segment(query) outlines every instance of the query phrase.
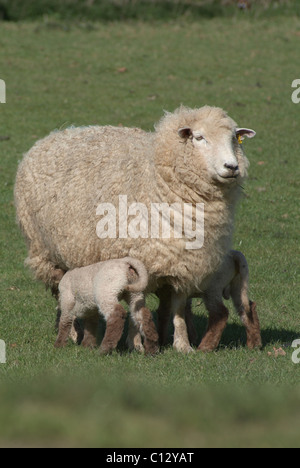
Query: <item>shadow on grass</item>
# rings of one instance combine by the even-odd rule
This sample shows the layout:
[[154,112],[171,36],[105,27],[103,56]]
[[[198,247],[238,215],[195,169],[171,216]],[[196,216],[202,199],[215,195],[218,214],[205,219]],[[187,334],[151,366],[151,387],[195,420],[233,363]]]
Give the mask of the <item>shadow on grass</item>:
[[[246,332],[244,326],[236,323],[228,323],[223,333],[219,347],[220,348],[234,349],[238,347],[247,347]],[[269,345],[277,343],[284,347],[290,347],[293,341],[299,337],[299,333],[284,329],[268,328],[261,330],[263,349]],[[206,316],[202,316],[194,315],[194,323],[197,333],[197,346],[199,345],[206,331],[208,320]],[[122,337],[117,347],[118,352],[122,353],[128,353],[128,350],[126,342],[128,331],[128,317],[127,317]],[[97,340],[99,347],[104,336],[106,326],[104,318],[100,317],[98,332],[98,338]],[[173,344],[173,334],[174,332],[172,322],[169,325],[167,347]],[[154,311],[153,316],[155,324],[157,325],[157,315]]]
[[[247,347],[246,331],[243,324],[229,323],[224,331],[219,347],[222,348],[234,349],[238,347]],[[280,343],[283,346],[291,346],[291,343],[297,338],[299,338],[299,334],[290,330],[271,328],[261,329],[263,348],[276,343]],[[194,316],[194,323],[197,333],[197,345],[199,345],[206,331],[208,320],[206,316]],[[173,344],[173,328],[171,324],[169,327],[168,342],[168,346]]]

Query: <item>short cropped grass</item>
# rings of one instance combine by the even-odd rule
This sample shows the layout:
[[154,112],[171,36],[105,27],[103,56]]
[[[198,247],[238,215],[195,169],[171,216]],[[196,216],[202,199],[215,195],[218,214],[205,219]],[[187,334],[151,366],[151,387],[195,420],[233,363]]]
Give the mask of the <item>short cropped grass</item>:
[[[85,446],[128,447],[158,446],[162,447],[257,446],[299,446],[300,366],[293,363],[291,343],[300,336],[299,303],[299,188],[299,127],[300,105],[293,104],[291,82],[299,76],[300,21],[295,17],[276,17],[272,22],[239,16],[234,18],[164,23],[73,24],[46,19],[33,23],[1,23],[0,44],[0,78],[7,82],[7,104],[0,104],[0,335],[7,345],[7,364],[0,364],[0,446]],[[249,351],[245,345],[245,332],[233,313],[218,350],[210,354],[179,355],[172,348],[172,328],[169,337],[170,345],[157,357],[147,357],[125,351],[124,341],[112,356],[104,357],[71,344],[65,350],[54,350],[55,301],[22,265],[26,256],[25,245],[15,223],[13,188],[18,162],[35,141],[55,129],[71,125],[104,124],[138,126],[150,131],[165,109],[172,111],[182,103],[194,108],[207,104],[224,107],[239,124],[257,130],[257,138],[244,144],[251,163],[250,174],[236,220],[235,246],[247,256],[251,271],[251,296],[258,304],[264,346],[262,351]],[[196,299],[193,304],[200,341],[206,326],[206,313],[200,301]],[[154,313],[158,302],[155,297],[148,297],[149,305]]]

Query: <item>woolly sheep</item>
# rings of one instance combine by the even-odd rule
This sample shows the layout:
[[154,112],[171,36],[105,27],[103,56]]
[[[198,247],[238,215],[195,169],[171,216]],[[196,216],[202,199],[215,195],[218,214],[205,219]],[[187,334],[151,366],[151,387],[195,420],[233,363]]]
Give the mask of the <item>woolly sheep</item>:
[[[27,263],[35,273],[36,277],[55,289],[65,271],[102,261],[130,256],[139,259],[144,263],[149,274],[149,284],[146,292],[154,292],[168,284],[171,288],[170,302],[175,325],[174,346],[178,351],[187,352],[191,351],[184,316],[187,297],[207,288],[212,276],[219,268],[225,256],[231,248],[235,208],[241,192],[241,185],[247,174],[248,161],[239,142],[244,137],[254,137],[255,131],[238,128],[236,123],[221,108],[207,107],[193,110],[182,106],[173,113],[166,113],[153,132],[148,133],[136,128],[102,127],[95,126],[91,127],[71,128],[51,133],[48,137],[38,142],[25,156],[18,169],[15,190],[15,199],[18,221],[27,242],[29,253]],[[196,204],[204,204],[205,230],[204,244],[196,250],[191,244],[191,236],[182,228],[179,236],[172,218],[169,237],[144,235],[129,236],[127,230],[118,232],[118,222],[115,226],[115,234],[100,238],[96,231],[97,224],[101,221],[98,209],[99,204],[108,203],[117,209],[122,194],[130,206],[135,203],[135,224],[147,223],[148,219],[143,219],[139,210],[142,203],[150,213],[155,203],[180,206],[182,213],[185,206],[191,207],[190,220],[196,222]],[[124,209],[128,215],[127,204]],[[120,211],[119,221],[123,215]]]
[[62,279],[59,285],[59,297],[61,312],[58,337],[54,346],[63,348],[66,344],[75,318],[84,319],[84,333],[83,346],[95,346],[99,314],[103,314],[106,321],[106,331],[100,349],[101,354],[110,352],[115,349],[123,333],[126,311],[118,301],[125,299],[130,306],[132,320],[144,339],[144,348],[147,353],[155,353],[158,349],[157,345],[158,337],[151,313],[146,307],[143,292],[146,288],[148,283],[148,275],[144,266],[140,261],[130,258],[126,258],[102,262],[68,271]]
[[[221,268],[213,277],[210,285],[205,292],[196,296],[203,299],[209,315],[209,321],[207,330],[198,348],[200,351],[213,351],[219,344],[220,340],[228,319],[229,313],[223,302],[223,298],[227,300],[232,299],[234,306],[242,321],[246,329],[247,335],[247,345],[251,349],[262,346],[259,320],[256,309],[256,304],[249,299],[249,269],[247,261],[244,255],[240,252],[232,250],[226,257]],[[170,311],[163,302],[158,311],[158,328],[160,344],[162,345],[166,344],[168,323],[170,316]],[[191,342],[195,342],[196,334],[193,323],[191,307],[191,301],[189,301],[186,310],[186,317],[189,335]],[[130,331],[131,337],[134,331]],[[135,337],[135,343],[139,339]]]

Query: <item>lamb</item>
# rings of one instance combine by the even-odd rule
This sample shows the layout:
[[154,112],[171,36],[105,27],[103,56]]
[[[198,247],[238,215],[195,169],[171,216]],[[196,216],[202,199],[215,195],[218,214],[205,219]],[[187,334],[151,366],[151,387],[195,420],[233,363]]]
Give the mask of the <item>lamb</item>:
[[[203,299],[209,315],[209,321],[207,330],[197,350],[206,351],[212,351],[218,346],[229,316],[229,312],[223,302],[223,298],[227,300],[232,298],[234,306],[242,321],[246,329],[247,335],[247,346],[251,349],[262,346],[259,320],[256,309],[256,304],[249,299],[249,269],[247,261],[244,255],[240,252],[232,250],[226,257],[221,268],[214,276],[207,290],[196,296]],[[158,324],[160,344],[162,345],[166,344],[168,323],[170,315],[170,310],[164,305],[158,309]],[[189,301],[186,311],[186,318],[190,340],[195,342],[195,332],[193,324],[191,306],[191,301]],[[135,343],[139,340],[135,337]],[[129,335],[132,336],[132,330]]]
[[116,347],[123,333],[126,314],[125,308],[118,302],[123,299],[127,301],[130,306],[132,320],[144,339],[144,348],[146,353],[154,354],[158,349],[158,335],[150,311],[145,306],[145,300],[143,292],[146,288],[148,283],[148,275],[144,265],[138,260],[131,258],[126,258],[102,262],[88,266],[68,271],[59,283],[59,297],[61,313],[58,336],[54,347],[64,347],[67,343],[73,322],[76,317],[84,320],[84,336],[82,346],[96,346],[96,335],[100,312],[107,322],[106,331],[100,349],[101,354],[111,353]]
[[[247,174],[248,161],[240,143],[246,136],[252,138],[256,133],[251,129],[239,128],[223,109],[206,106],[199,109],[191,109],[182,106],[173,113],[167,113],[156,126],[154,132],[146,132],[140,129],[99,126],[72,128],[54,132],[34,145],[19,165],[15,187],[15,200],[18,222],[26,240],[29,252],[26,263],[34,272],[36,277],[54,290],[66,271],[98,262],[130,256],[138,259],[144,263],[149,275],[149,281],[146,293],[159,291],[165,287],[170,288],[169,302],[174,318],[174,348],[185,353],[191,350],[184,316],[187,298],[208,287],[212,277],[231,248],[235,208],[242,190],[241,185]],[[197,232],[185,229],[185,225],[194,225],[197,220],[197,209],[204,206],[204,240],[197,243]],[[153,207],[161,223],[169,219],[169,233],[153,233],[150,224]],[[175,221],[175,212],[187,215],[187,220]]]

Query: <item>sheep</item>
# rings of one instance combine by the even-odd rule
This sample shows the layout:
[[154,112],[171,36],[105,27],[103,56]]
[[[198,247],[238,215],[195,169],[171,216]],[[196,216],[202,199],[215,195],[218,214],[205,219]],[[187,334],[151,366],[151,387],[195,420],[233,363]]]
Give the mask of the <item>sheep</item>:
[[[201,351],[211,351],[217,348],[228,319],[229,313],[223,302],[223,298],[227,300],[232,299],[234,306],[242,321],[246,329],[247,335],[247,345],[249,349],[260,348],[262,345],[259,320],[256,309],[256,304],[249,299],[249,269],[247,261],[244,255],[240,252],[232,250],[226,257],[221,268],[213,277],[210,286],[202,293],[196,296],[202,298],[209,314],[209,321],[207,330],[198,348]],[[160,345],[166,344],[167,336],[167,331],[170,314],[170,310],[166,306],[166,304],[161,304],[158,313],[158,326]],[[186,309],[186,319],[191,342],[195,342],[196,334],[193,324],[191,306],[191,301],[188,301],[188,305]],[[133,331],[130,331],[129,337],[133,335]],[[135,343],[139,339],[135,336]],[[129,346],[133,346],[131,342]]]
[[[248,161],[240,143],[243,138],[256,136],[253,130],[241,128],[222,109],[208,106],[198,109],[192,109],[182,106],[172,113],[166,113],[156,126],[154,132],[146,132],[137,128],[98,126],[71,128],[54,132],[34,145],[20,163],[15,184],[15,200],[18,223],[27,243],[29,252],[26,263],[33,271],[36,277],[54,290],[66,271],[98,262],[128,256],[142,260],[149,274],[149,283],[146,293],[155,292],[165,286],[171,287],[170,303],[174,319],[174,349],[186,353],[191,351],[184,317],[187,298],[208,287],[211,277],[219,268],[232,243],[235,208],[242,191],[241,185],[247,175]],[[197,222],[197,206],[204,206],[204,240],[195,239],[196,234],[175,223],[174,206],[180,213],[189,207],[188,222]],[[170,232],[166,237],[161,233],[152,236],[148,215],[153,207],[158,210],[167,205],[170,209]],[[133,225],[141,229],[133,235],[128,234]],[[107,220],[106,232],[97,228]],[[130,215],[129,226],[120,223]]]
[[100,312],[106,320],[106,331],[100,349],[101,354],[111,353],[116,347],[123,333],[126,311],[119,302],[122,299],[126,300],[130,306],[132,321],[139,330],[140,334],[144,337],[144,344],[145,352],[153,354],[158,350],[158,335],[150,311],[145,306],[145,300],[143,292],[146,288],[148,283],[148,274],[143,264],[138,260],[131,258],[125,258],[102,262],[68,271],[63,277],[59,284],[59,298],[61,313],[58,336],[54,347],[58,348],[66,346],[73,322],[76,317],[84,321],[84,337],[81,345],[87,347],[96,345],[96,336]]

